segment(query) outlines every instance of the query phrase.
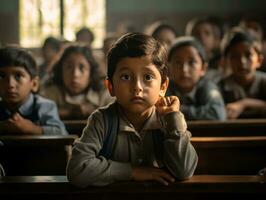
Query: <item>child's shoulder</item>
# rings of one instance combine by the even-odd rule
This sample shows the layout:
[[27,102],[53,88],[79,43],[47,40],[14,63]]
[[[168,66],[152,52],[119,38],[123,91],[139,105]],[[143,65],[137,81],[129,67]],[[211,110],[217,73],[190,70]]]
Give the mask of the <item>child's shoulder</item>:
[[56,103],[52,100],[37,94],[34,94],[35,101],[37,106],[39,107],[42,106],[47,106],[45,107],[52,106],[56,106]]

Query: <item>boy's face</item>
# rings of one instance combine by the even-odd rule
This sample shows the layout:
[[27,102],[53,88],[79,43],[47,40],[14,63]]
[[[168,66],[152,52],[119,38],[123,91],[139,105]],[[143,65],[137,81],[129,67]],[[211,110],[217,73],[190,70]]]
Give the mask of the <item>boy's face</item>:
[[174,33],[172,33],[174,32],[168,29],[164,29],[160,31],[157,37],[157,38],[168,50],[169,45],[170,47],[171,45],[172,44],[176,37]]
[[82,93],[88,87],[90,79],[90,65],[86,59],[82,54],[78,53],[72,53],[66,59],[63,63],[63,81],[66,88],[70,95],[77,95]]
[[198,25],[197,25],[192,34],[192,35],[200,41],[203,45],[207,53],[213,50],[216,46],[217,41],[216,40],[216,36],[215,36],[213,28],[211,24],[206,23],[202,23]]
[[122,59],[117,65],[116,70],[113,76],[113,80],[111,95],[116,97],[118,102],[124,110],[126,114],[138,114],[149,113],[154,105],[158,100],[160,95],[164,96],[168,85],[168,79],[161,85],[162,81],[160,73],[156,67],[151,61],[150,57],[146,56],[141,57],[127,57]]
[[253,78],[257,68],[259,68],[262,62],[262,56],[260,56],[257,52],[254,47],[252,47],[249,43],[245,42],[240,42],[231,47],[231,48],[227,56],[227,62],[232,70],[233,75],[237,78],[242,80],[249,80]]
[[206,64],[203,64],[202,60],[196,48],[192,46],[184,46],[177,49],[176,49],[171,58],[169,64],[170,70],[169,70],[171,78],[174,82],[176,86],[180,89],[182,93],[187,93],[191,91],[197,83],[201,77],[205,74],[206,70]]
[[0,96],[5,103],[11,108],[15,108],[21,105],[26,100],[28,96],[32,91],[36,92],[38,88],[38,78],[36,77],[32,79],[30,75],[26,70],[26,69],[22,67],[9,66],[7,67],[0,68]]

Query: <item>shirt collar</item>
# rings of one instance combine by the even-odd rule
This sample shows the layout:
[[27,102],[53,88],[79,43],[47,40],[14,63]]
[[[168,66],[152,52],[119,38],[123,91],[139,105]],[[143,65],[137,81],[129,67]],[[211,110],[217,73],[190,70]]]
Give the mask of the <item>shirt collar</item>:
[[[141,132],[144,131],[158,129],[162,128],[161,127],[161,125],[160,118],[157,113],[156,110],[155,106],[154,105],[152,112],[150,116],[145,123],[141,131]],[[124,114],[120,106],[118,106],[119,118],[120,123],[119,124],[119,129],[120,131],[131,132],[136,132],[135,128],[133,126],[128,120]]]
[[20,106],[18,110],[20,114],[24,115],[25,116],[26,116],[32,113],[34,108],[33,108],[34,98],[33,94],[31,93],[25,102]]

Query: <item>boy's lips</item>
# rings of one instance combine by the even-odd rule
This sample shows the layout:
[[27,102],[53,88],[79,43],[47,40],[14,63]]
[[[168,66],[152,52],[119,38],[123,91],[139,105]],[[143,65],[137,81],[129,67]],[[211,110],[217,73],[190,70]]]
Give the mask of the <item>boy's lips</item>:
[[135,102],[141,102],[145,101],[145,99],[141,97],[136,96],[130,99],[132,100],[130,101]]

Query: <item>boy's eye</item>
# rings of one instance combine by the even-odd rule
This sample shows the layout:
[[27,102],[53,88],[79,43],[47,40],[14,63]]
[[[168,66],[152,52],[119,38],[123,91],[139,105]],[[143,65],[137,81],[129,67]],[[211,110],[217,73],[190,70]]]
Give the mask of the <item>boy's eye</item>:
[[84,65],[82,64],[79,65],[79,70],[82,72],[84,72]]
[[18,81],[22,78],[22,74],[15,74],[14,78]]
[[145,76],[145,80],[150,81],[155,78],[152,76],[154,75],[148,74],[146,75]]
[[195,64],[197,62],[193,59],[190,59],[192,60],[188,60],[190,61],[188,62],[190,66]]
[[2,79],[6,76],[4,74],[0,74],[0,79]]
[[127,74],[123,74],[122,76],[121,74],[121,79],[124,80],[130,80],[130,76]]

